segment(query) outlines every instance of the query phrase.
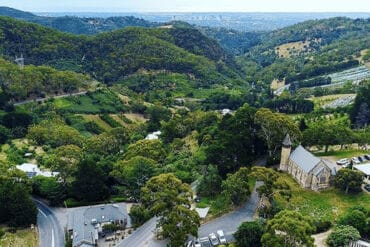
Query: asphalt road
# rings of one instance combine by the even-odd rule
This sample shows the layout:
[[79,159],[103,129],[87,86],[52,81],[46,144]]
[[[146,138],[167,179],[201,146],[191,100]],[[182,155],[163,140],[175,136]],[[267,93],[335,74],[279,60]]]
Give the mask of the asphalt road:
[[65,242],[64,239],[64,233],[56,217],[51,209],[47,205],[40,201],[36,199],[34,199],[37,206],[38,212],[37,223],[39,235],[39,247],[64,247]]
[[156,227],[157,218],[152,218],[147,222],[136,230],[132,234],[117,245],[117,247],[161,247],[166,246],[167,241],[166,240],[160,241],[155,239],[154,236],[154,231]]
[[232,212],[210,221],[200,227],[198,231],[198,237],[207,237],[211,232],[216,233],[217,230],[223,230],[226,235],[232,235],[236,231],[238,227],[242,222],[249,221],[253,221],[253,217],[257,208],[259,200],[260,199],[255,189],[262,185],[262,182],[257,182],[255,187],[248,200],[243,206],[236,210]]
[[[259,201],[259,196],[255,189],[262,185],[262,182],[257,182],[255,187],[249,199],[243,206],[236,210],[230,213],[220,217],[208,222],[200,227],[198,233],[199,237],[207,237],[212,232],[216,233],[217,230],[223,230],[225,234],[228,241],[232,240],[232,235],[237,229],[239,225],[243,222],[248,221],[252,221]],[[161,241],[155,240],[154,236],[154,232],[157,218],[153,218],[147,222],[136,230],[132,234],[116,246],[121,247],[164,247],[169,241]]]

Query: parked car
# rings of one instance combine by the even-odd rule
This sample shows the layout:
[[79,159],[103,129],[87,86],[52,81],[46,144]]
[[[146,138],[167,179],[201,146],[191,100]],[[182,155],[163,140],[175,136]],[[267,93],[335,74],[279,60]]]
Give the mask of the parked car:
[[199,203],[201,201],[201,197],[200,196],[196,196],[198,197],[195,197],[194,202]]
[[344,165],[349,164],[349,160],[346,158],[345,158],[338,160],[336,163],[339,165]]
[[222,244],[226,244],[227,242],[227,241],[224,234],[223,230],[218,230],[217,233],[218,238],[220,243]]
[[216,233],[213,233],[209,234],[209,239],[212,245],[212,246],[216,246],[220,244],[218,239],[215,234]]
[[360,164],[361,163],[357,157],[352,157],[352,159],[351,159],[354,165],[355,164]]
[[198,239],[194,239],[193,242],[193,247],[202,247],[200,242],[199,237]]
[[370,160],[370,154],[367,154],[366,156],[365,154],[365,158],[368,160]]
[[362,156],[359,156],[358,159],[360,162],[364,162],[365,160],[365,158],[364,160]]
[[369,193],[370,191],[370,184],[366,184],[364,187],[366,191],[367,190]]
[[210,247],[212,246],[209,238],[207,237],[203,237],[205,238],[200,238],[199,241],[202,247]]

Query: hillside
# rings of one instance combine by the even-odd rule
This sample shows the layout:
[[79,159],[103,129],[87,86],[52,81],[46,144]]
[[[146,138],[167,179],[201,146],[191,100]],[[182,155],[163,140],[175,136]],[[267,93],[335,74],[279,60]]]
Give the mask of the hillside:
[[273,80],[278,79],[287,83],[308,79],[347,69],[358,66],[362,61],[360,58],[362,52],[370,47],[370,19],[353,19],[339,17],[329,19],[308,21],[285,28],[271,32],[262,36],[261,42],[239,59],[246,72],[253,73],[250,78],[264,81],[269,85]]
[[147,21],[143,19],[137,18],[130,16],[119,17],[99,18],[81,18],[73,16],[53,17],[40,16],[27,12],[21,11],[16,9],[5,7],[0,7],[0,16],[4,16],[18,19],[30,22],[59,30],[65,32],[76,34],[82,34],[91,35],[103,32],[111,31],[126,27],[134,26],[145,27],[151,27],[158,26],[158,24]]
[[164,70],[192,75],[203,86],[219,83],[226,83],[230,78],[238,79],[239,77],[235,70],[226,65],[232,63],[218,43],[208,38],[195,29],[185,28],[146,28],[132,27],[111,32],[104,33],[94,36],[79,36],[60,32],[55,30],[5,17],[0,17],[0,53],[9,60],[20,54],[24,55],[26,64],[43,65],[48,65],[58,69],[66,70],[66,69],[89,74],[96,79],[110,84],[135,73],[140,69],[151,70]]

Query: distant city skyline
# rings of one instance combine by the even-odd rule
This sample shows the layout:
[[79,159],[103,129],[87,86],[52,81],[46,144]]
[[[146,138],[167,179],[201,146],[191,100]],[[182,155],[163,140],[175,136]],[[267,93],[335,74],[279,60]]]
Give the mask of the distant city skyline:
[[6,6],[32,12],[370,12],[370,0],[311,0],[307,1],[287,0],[260,0],[256,1],[248,0],[156,0],[103,0],[64,0],[60,1],[50,0],[0,0],[0,6]]

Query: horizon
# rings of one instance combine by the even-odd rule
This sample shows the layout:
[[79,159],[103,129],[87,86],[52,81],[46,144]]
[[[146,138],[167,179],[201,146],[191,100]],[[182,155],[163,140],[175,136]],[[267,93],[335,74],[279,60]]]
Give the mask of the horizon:
[[191,0],[163,0],[159,3],[151,0],[126,0],[123,2],[116,0],[106,0],[102,2],[98,0],[66,0],[57,2],[46,0],[34,0],[31,2],[28,0],[3,0],[1,5],[30,12],[42,13],[43,12],[55,13],[62,12],[85,12],[108,13],[129,13],[133,12],[138,13],[209,13],[305,13],[370,13],[370,5],[369,1],[363,0],[354,0],[350,1],[342,0],[312,0],[308,2],[298,2],[294,0],[281,0],[277,1],[271,0],[261,0],[257,2],[251,2],[243,0],[205,0],[201,1]]

